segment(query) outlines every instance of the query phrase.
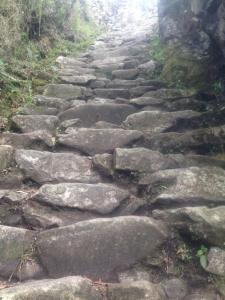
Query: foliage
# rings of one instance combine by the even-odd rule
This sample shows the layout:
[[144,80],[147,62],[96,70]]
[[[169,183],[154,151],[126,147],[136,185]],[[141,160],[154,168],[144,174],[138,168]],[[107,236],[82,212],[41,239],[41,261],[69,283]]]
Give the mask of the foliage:
[[55,79],[54,65],[56,57],[60,55],[72,55],[76,56],[79,52],[83,51],[92,43],[99,31],[91,17],[86,0],[0,0],[0,23],[1,27],[0,36],[0,115],[9,117],[13,114],[21,104],[32,101],[33,94],[41,91],[41,86],[43,86],[50,80]]
[[212,85],[213,93],[214,91],[215,95],[220,95],[224,93],[225,89],[225,88],[224,84],[222,80],[219,80],[215,81]]
[[199,258],[201,266],[204,268],[206,268],[208,263],[207,260],[207,258],[208,248],[207,248],[203,245],[202,244],[200,248],[197,252],[196,256]]
[[153,36],[150,40],[150,48],[151,46],[150,54],[152,58],[161,64],[164,65],[166,57],[165,58],[165,53],[164,46],[160,40],[159,36],[157,35],[158,36]]

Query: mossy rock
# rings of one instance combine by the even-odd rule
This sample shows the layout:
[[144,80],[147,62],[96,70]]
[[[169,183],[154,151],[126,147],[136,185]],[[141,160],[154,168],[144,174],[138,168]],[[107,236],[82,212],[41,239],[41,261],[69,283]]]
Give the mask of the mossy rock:
[[166,49],[166,57],[165,64],[162,71],[161,78],[166,81],[178,87],[183,88],[193,88],[197,90],[207,90],[207,91],[211,90],[213,82],[215,82],[216,76],[216,72],[213,62],[208,59],[202,60],[198,60],[190,54],[190,51],[186,51],[182,48],[184,47],[176,46],[171,47]]

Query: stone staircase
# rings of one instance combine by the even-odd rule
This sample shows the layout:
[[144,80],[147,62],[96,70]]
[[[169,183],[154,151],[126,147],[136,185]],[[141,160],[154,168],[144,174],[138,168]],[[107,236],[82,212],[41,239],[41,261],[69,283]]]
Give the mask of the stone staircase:
[[[225,161],[209,155],[212,148],[219,153],[223,147],[224,129],[223,110],[215,111],[213,99],[206,102],[185,91],[170,89],[161,81],[148,79],[154,69],[154,64],[149,58],[148,28],[140,27],[139,32],[117,30],[98,40],[90,50],[79,58],[58,57],[60,83],[49,84],[42,95],[36,95],[33,105],[25,105],[12,120],[11,132],[2,132],[0,139],[0,199],[0,276],[2,280],[0,287],[0,300],[73,300],[77,299],[84,300],[162,300],[166,299],[207,300],[222,299],[206,281],[207,274],[197,266],[198,272],[182,263],[183,274],[170,271],[181,250],[186,250],[179,245],[175,253],[173,247],[186,239],[203,241],[208,245],[220,247],[224,246],[225,223],[224,219],[225,201]],[[213,268],[209,263],[208,271],[214,273]],[[214,250],[224,251],[218,248],[212,248],[212,260]]]

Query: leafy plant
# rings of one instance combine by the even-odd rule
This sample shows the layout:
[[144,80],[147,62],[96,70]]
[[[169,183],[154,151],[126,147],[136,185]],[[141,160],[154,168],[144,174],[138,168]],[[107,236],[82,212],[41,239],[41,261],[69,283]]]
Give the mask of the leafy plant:
[[203,268],[206,268],[208,263],[207,260],[208,248],[203,245],[202,244],[199,250],[198,250],[196,255],[199,259],[200,263]]

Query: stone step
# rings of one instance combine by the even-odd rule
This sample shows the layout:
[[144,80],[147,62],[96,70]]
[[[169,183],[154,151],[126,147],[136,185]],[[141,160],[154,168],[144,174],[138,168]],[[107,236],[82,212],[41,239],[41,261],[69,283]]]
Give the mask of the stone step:
[[56,64],[57,62],[62,69],[64,68],[71,67],[75,68],[78,67],[84,68],[88,66],[87,63],[81,60],[75,58],[69,57],[59,56],[56,60]]
[[59,121],[58,117],[54,116],[42,115],[17,115],[12,118],[12,128],[14,128],[19,131],[23,133],[29,133],[35,131],[41,131],[43,130],[54,133],[55,132],[58,125],[59,125]]
[[70,109],[63,112],[58,116],[61,121],[65,121],[66,120],[79,118],[84,128],[85,126],[89,127],[93,125],[97,122],[102,121],[110,122],[116,124],[120,124],[126,119],[128,115],[135,113],[137,111],[134,107],[130,105],[116,104],[106,104],[108,103],[100,104],[94,104],[90,103],[78,106]]
[[146,147],[154,150],[158,150],[164,153],[186,153],[193,152],[199,154],[212,154],[212,148],[215,154],[222,151],[224,144],[225,130],[224,125],[220,127],[214,127],[198,129],[180,133],[178,132],[170,132],[155,134],[154,135],[145,133],[145,145]]
[[168,233],[166,227],[161,223],[146,217],[130,217],[120,217],[108,219],[99,219],[81,222],[74,225],[69,226],[42,232],[39,237],[37,243],[39,250],[41,262],[48,272],[51,277],[57,277],[69,275],[82,275],[96,280],[100,278],[103,280],[109,280],[116,276],[116,273],[124,266],[128,267],[140,261],[153,252],[168,238]]
[[56,107],[39,106],[32,104],[27,104],[19,109],[17,113],[23,115],[57,115],[59,113],[59,109],[55,108]]
[[71,84],[76,85],[86,86],[97,79],[97,77],[93,75],[80,75],[64,76],[66,75],[58,77],[62,80],[62,82]]
[[142,133],[138,131],[134,130],[112,129],[92,129],[86,128],[77,129],[73,128],[68,134],[63,135],[59,135],[58,139],[58,143],[75,149],[87,154],[92,155],[106,153],[112,153],[115,148],[129,146],[133,144],[142,137]]
[[53,148],[55,144],[55,139],[53,135],[47,131],[42,130],[40,131],[35,131],[27,133],[22,134],[7,132],[0,134],[0,145],[10,145],[18,149],[29,149],[42,150],[46,150],[49,148]]
[[124,128],[129,129],[137,130],[146,131],[150,134],[162,133],[163,132],[170,131],[175,128],[179,128],[180,124],[184,122],[191,122],[192,118],[197,117],[195,116],[200,116],[200,113],[189,110],[184,111],[172,112],[149,111],[144,111],[137,113],[129,115],[125,121],[123,122]]
[[59,69],[57,72],[59,76],[77,76],[90,75],[94,75],[95,71],[95,69],[91,68],[82,68],[77,66],[73,68],[74,67],[70,66],[62,69]]
[[70,84],[49,84],[46,88],[44,92],[44,96],[51,97],[61,98],[67,100],[81,98],[86,96],[87,94],[87,90],[83,87],[77,86]]
[[224,248],[223,247],[224,243],[225,226],[224,222],[225,206],[221,204],[221,206],[211,208],[204,206],[189,206],[185,207],[162,210],[157,210],[153,211],[153,216],[168,223],[172,227],[182,231],[186,233],[191,240],[203,242]]
[[48,97],[40,95],[34,97],[34,103],[38,106],[44,106],[46,108],[51,107],[56,108],[60,111],[69,108],[70,104],[69,101],[65,101],[65,99],[60,98]]
[[[225,172],[223,169],[215,167],[191,167],[191,168],[164,170],[155,173],[151,175],[145,175],[140,179],[139,184],[147,186],[151,186],[152,188],[151,192],[147,195],[148,197],[154,205],[160,205],[168,207],[179,206],[203,206],[216,205],[220,206],[225,204],[225,189],[223,185],[225,178]],[[162,186],[164,187],[162,191]]]
[[66,295],[67,298],[71,300],[83,299],[88,300],[102,300],[102,293],[94,283],[90,280],[86,278],[80,277],[68,277],[57,279],[46,279],[34,281],[29,282],[13,286],[0,291],[0,296],[2,300],[9,300],[30,299],[35,300],[44,299],[48,299],[61,300],[63,295]]
[[36,182],[40,184],[51,182],[84,182],[88,183],[99,182],[100,180],[99,176],[96,172],[92,170],[92,161],[88,157],[84,157],[70,153],[58,153],[44,152],[32,150],[17,150],[15,154],[16,163],[21,170],[23,170],[27,178],[29,178]]
[[139,71],[136,69],[128,69],[126,70],[116,70],[112,72],[112,74],[113,78],[125,80],[132,80],[136,78],[139,74]]

